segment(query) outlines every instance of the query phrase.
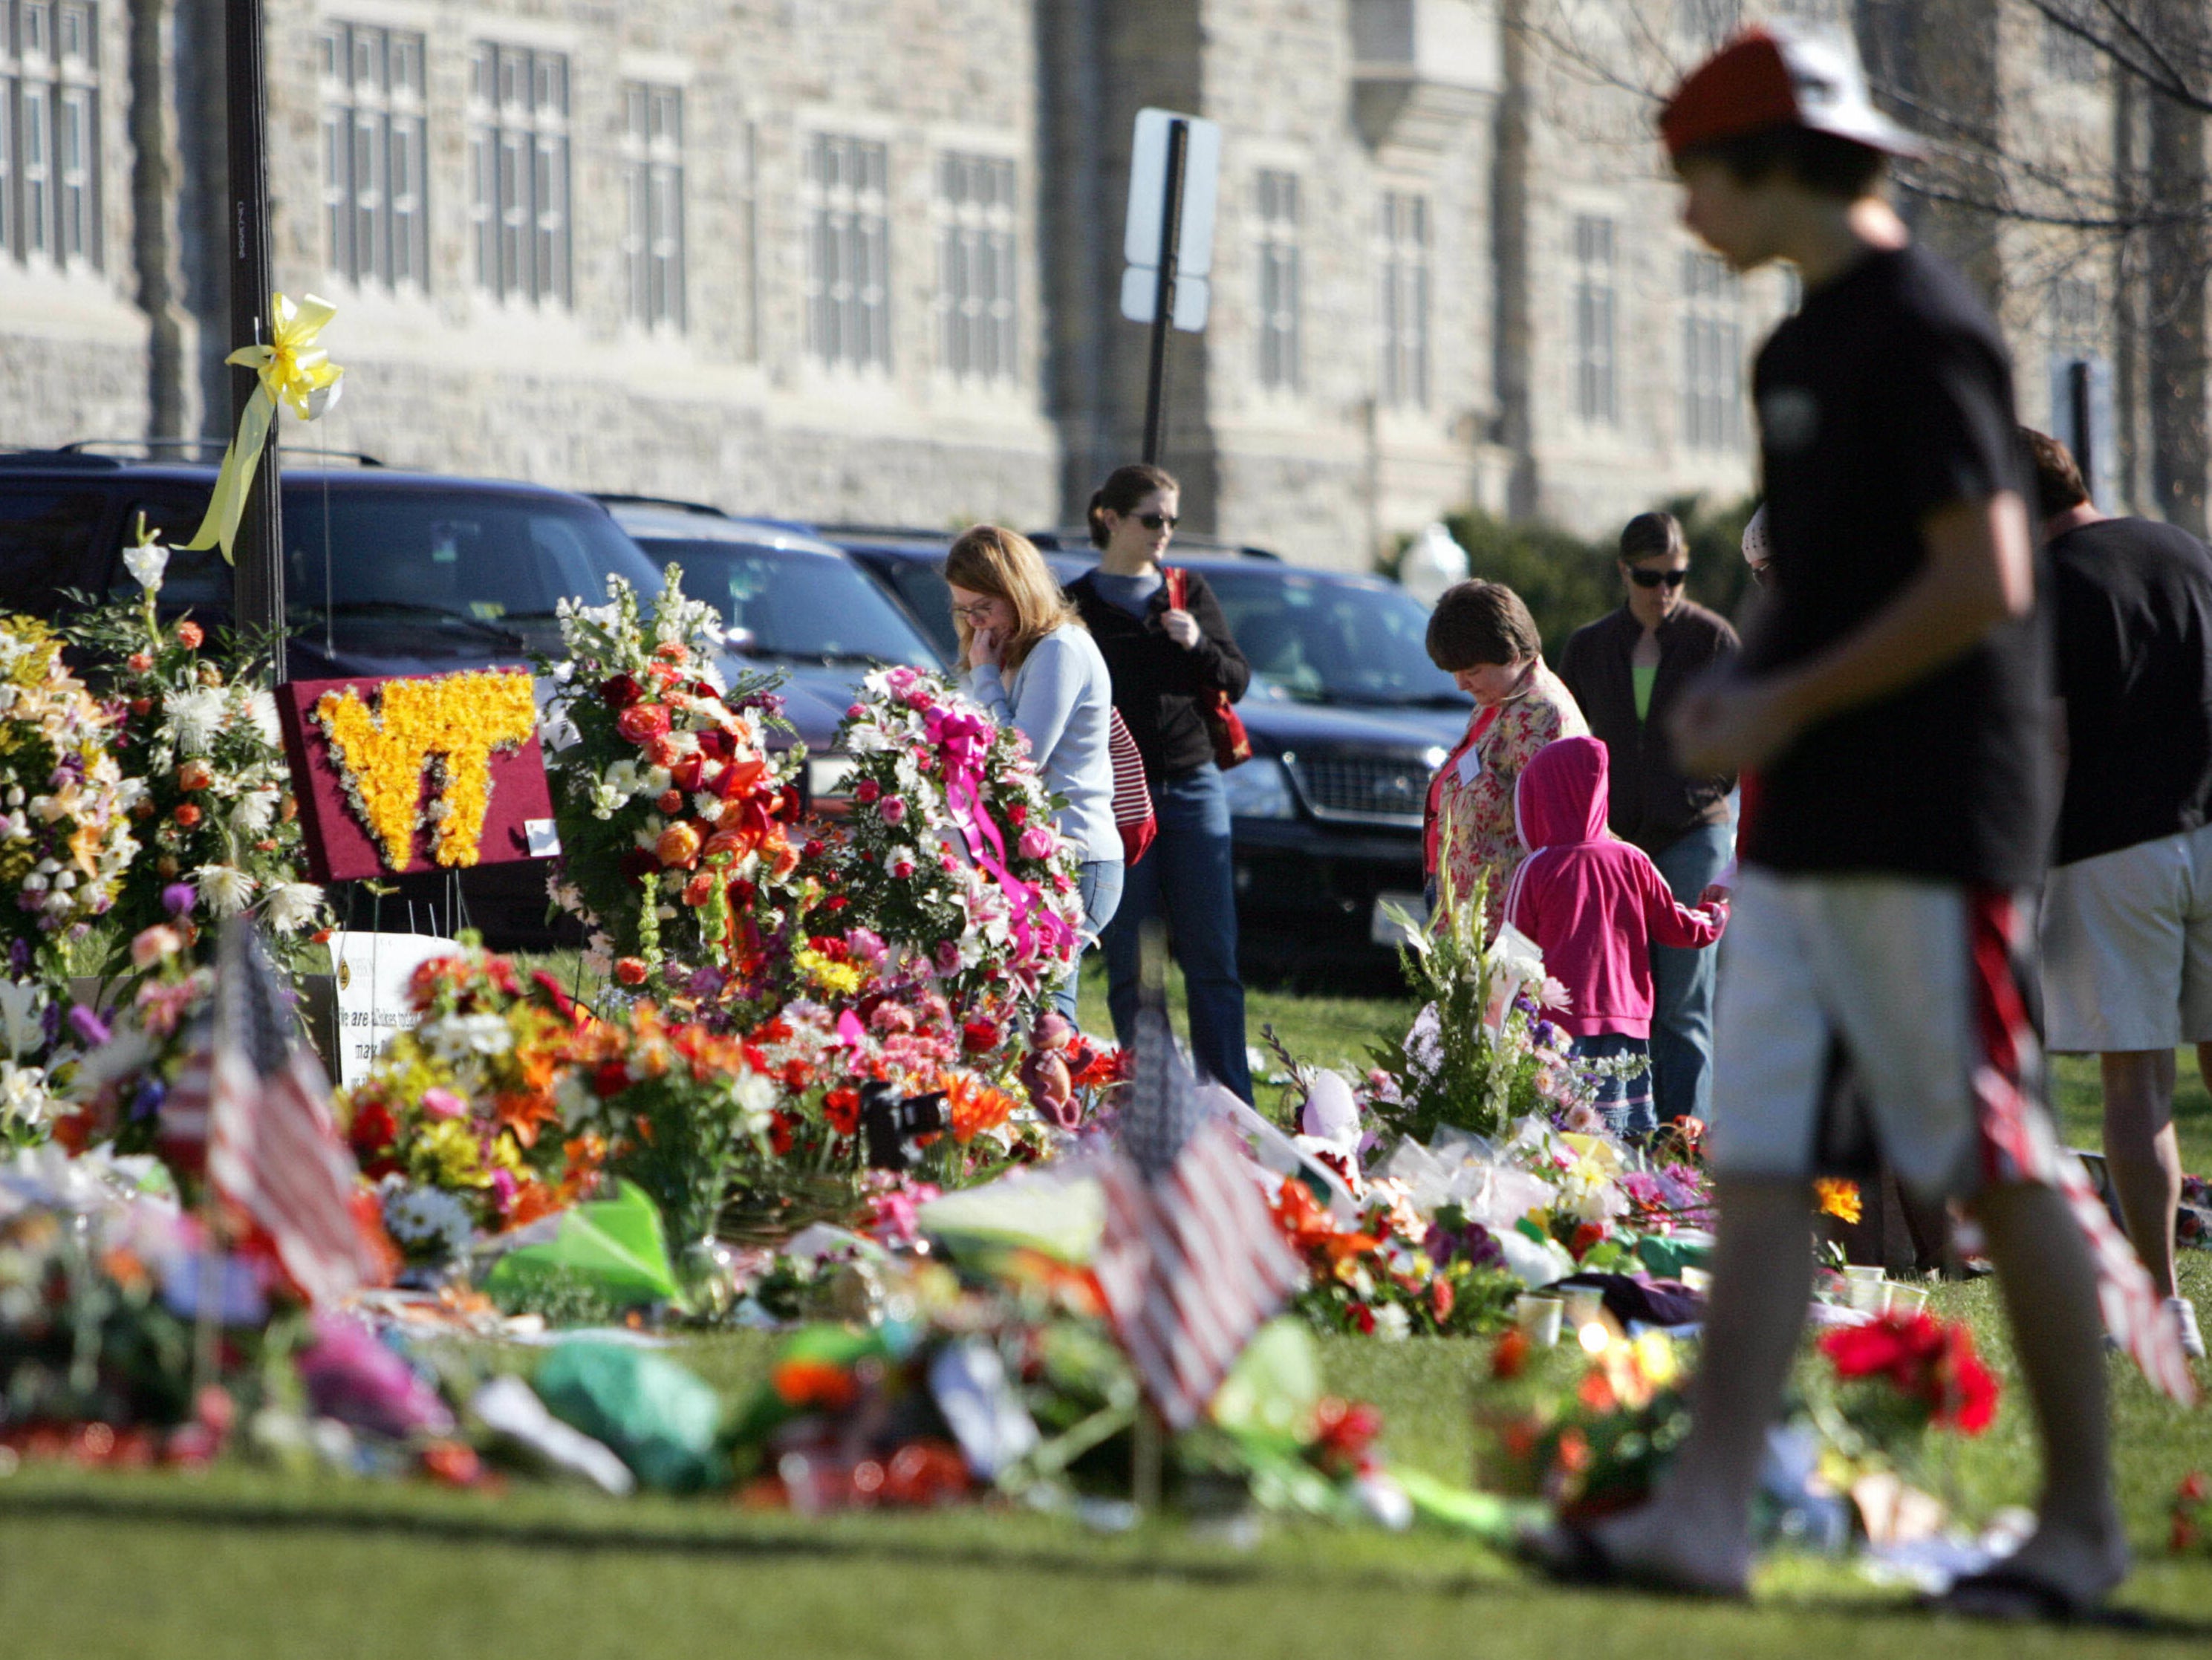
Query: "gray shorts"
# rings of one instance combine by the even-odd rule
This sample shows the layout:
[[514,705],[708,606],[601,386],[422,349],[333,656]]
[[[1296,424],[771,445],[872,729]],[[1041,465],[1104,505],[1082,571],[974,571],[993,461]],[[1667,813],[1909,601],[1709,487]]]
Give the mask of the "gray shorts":
[[[1717,1174],[1738,1178],[1802,1178],[1835,1167],[1839,1140],[1851,1139],[1840,1117],[1856,1117],[1855,1155],[1877,1152],[1903,1182],[1925,1195],[1969,1196],[1991,1178],[2008,1174],[1990,1147],[2017,1141],[1990,1116],[2040,1111],[2041,1058],[2018,983],[2015,952],[2027,915],[2005,900],[1943,881],[1887,875],[1785,875],[1748,866],[1740,874],[1734,915],[1721,946],[1713,1116],[1707,1148]],[[1838,1085],[1845,1062],[1854,1077],[1849,1088]]]
[[2046,879],[2040,927],[2047,1043],[2054,1051],[2088,1053],[2156,1050],[2212,1041],[2212,827],[2160,838],[2053,868]]

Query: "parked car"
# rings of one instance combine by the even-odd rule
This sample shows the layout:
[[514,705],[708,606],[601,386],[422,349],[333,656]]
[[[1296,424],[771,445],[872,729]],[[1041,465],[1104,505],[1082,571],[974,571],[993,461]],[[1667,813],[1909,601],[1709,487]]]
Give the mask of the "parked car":
[[[1254,972],[1303,971],[1339,964],[1384,968],[1399,935],[1389,919],[1393,904],[1424,918],[1420,831],[1429,779],[1464,730],[1473,703],[1426,656],[1427,611],[1394,583],[1378,577],[1295,567],[1261,550],[1178,535],[1172,559],[1206,575],[1255,673],[1239,709],[1254,744],[1254,759],[1224,775],[1231,809],[1242,955]],[[946,539],[927,532],[830,528],[823,532],[873,572],[952,656],[952,628],[941,567]],[[1056,575],[1067,582],[1096,562],[1096,553],[1080,532],[1032,533]]]
[[[827,715],[832,731],[869,671],[891,663],[939,667],[939,654],[907,613],[840,549],[802,527],[775,520],[735,517],[706,505],[635,496],[605,496],[599,498],[657,565],[680,565],[685,593],[715,604],[738,637],[735,648],[758,664],[784,670],[787,705],[811,704]],[[819,808],[833,814],[842,810],[842,784],[850,760],[810,735],[809,794]]]
[[[589,497],[529,484],[403,471],[370,464],[348,467],[286,466],[282,477],[289,674],[295,679],[449,672],[474,666],[528,666],[533,654],[558,654],[557,601],[567,596],[602,602],[608,576],[622,575],[647,596],[659,592],[661,571]],[[0,453],[0,607],[56,620],[66,613],[70,590],[90,595],[137,592],[120,559],[140,514],[173,548],[191,538],[216,477],[212,465],[118,456],[76,448]],[[356,925],[448,931],[472,923],[497,947],[535,947],[551,944],[543,863],[533,861],[405,877],[380,909],[356,888],[337,897],[340,913]],[[232,570],[218,550],[172,553],[160,598],[162,611],[222,626],[231,616]],[[827,743],[836,714],[807,707],[795,722],[810,745]]]

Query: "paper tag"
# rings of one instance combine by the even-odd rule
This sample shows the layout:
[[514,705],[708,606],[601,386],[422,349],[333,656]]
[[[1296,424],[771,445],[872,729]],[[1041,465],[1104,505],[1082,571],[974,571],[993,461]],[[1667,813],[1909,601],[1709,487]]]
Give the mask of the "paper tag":
[[1457,763],[1457,772],[1462,786],[1471,785],[1484,772],[1484,766],[1479,746],[1470,745],[1462,754]]
[[535,859],[558,856],[562,851],[555,822],[551,819],[533,818],[524,821],[528,855]]
[[432,936],[345,932],[332,939],[338,1025],[337,1082],[347,1088],[362,1081],[384,1044],[398,1031],[410,1029],[420,1022],[410,1004],[407,988],[416,969],[426,960],[453,953],[459,948],[449,939]]

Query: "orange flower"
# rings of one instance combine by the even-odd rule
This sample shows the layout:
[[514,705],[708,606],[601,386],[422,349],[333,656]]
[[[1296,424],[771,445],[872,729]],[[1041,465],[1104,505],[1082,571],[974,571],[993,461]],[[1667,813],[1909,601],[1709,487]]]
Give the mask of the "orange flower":
[[556,1104],[542,1094],[508,1092],[499,1095],[495,1100],[495,1116],[497,1122],[513,1134],[519,1146],[527,1148],[535,1146],[541,1125],[559,1123],[561,1116]]
[[1855,1183],[1845,1179],[1823,1177],[1816,1179],[1814,1184],[1817,1212],[1836,1218],[1849,1225],[1856,1225],[1862,1220],[1863,1207],[1860,1190]]
[[855,1380],[846,1370],[826,1362],[792,1359],[777,1365],[771,1373],[771,1384],[779,1398],[790,1407],[799,1408],[815,1406],[839,1411],[850,1404],[857,1393]]
[[661,834],[656,845],[656,854],[665,867],[688,867],[697,861],[702,848],[702,838],[697,829],[688,821],[669,825]]
[[947,1110],[955,1141],[964,1146],[976,1135],[1006,1123],[1018,1104],[1012,1096],[988,1085],[973,1075],[939,1073],[937,1082],[947,1097]]

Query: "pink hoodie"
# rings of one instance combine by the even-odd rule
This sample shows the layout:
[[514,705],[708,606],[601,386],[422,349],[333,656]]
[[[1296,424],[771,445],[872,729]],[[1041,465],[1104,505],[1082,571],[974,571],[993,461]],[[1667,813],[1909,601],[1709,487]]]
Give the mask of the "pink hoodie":
[[1530,851],[1508,891],[1504,915],[1542,950],[1547,973],[1569,988],[1571,1007],[1547,1015],[1577,1037],[1611,1032],[1648,1038],[1654,1000],[1650,944],[1694,949],[1713,944],[1725,927],[1725,910],[1686,909],[1674,900],[1653,861],[1640,848],[1610,836],[1607,829],[1608,755],[1601,741],[1579,736],[1552,742],[1532,757],[1517,782],[1516,806],[1520,837]]

